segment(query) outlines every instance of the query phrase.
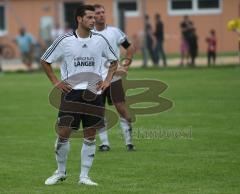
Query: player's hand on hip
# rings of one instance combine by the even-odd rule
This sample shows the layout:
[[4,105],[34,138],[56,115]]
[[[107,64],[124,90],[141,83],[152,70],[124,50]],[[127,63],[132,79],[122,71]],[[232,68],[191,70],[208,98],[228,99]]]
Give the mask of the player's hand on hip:
[[110,86],[110,82],[106,80],[99,82],[97,86],[97,90],[102,90],[103,91]]
[[72,89],[71,85],[69,83],[62,81],[60,82],[56,84],[55,84],[58,89],[65,93],[69,93]]
[[119,67],[116,71],[114,75],[117,76],[122,76],[120,77],[127,75],[128,67]]
[[121,62],[120,66],[121,65],[123,67],[129,67],[131,65],[132,61],[132,59],[130,58],[124,58]]

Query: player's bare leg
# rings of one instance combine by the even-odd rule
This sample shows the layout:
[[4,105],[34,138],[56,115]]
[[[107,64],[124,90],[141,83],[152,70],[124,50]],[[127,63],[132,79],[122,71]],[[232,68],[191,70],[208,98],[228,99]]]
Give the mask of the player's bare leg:
[[110,149],[110,145],[108,137],[107,128],[107,124],[108,124],[106,120],[106,118],[104,122],[105,126],[105,127],[100,128],[98,132],[99,133],[99,137],[101,142],[101,145],[99,145],[99,151],[106,152],[104,151],[109,151]]
[[132,151],[136,149],[135,148],[132,142],[132,130],[131,121],[132,123],[131,117],[127,108],[125,104],[125,102],[119,102],[114,104],[120,116],[120,124],[124,135],[125,141],[126,146],[128,151]]

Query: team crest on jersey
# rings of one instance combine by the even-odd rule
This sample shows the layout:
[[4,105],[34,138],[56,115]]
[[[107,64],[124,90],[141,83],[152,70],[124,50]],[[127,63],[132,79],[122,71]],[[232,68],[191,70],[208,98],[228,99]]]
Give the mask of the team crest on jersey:
[[87,48],[88,47],[85,43],[82,47],[83,48]]

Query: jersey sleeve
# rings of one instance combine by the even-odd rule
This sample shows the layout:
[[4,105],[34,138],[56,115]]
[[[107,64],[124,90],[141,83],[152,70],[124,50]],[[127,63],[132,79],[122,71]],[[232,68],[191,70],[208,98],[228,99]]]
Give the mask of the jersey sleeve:
[[117,27],[116,32],[116,36],[118,45],[122,44],[126,39],[127,41],[127,37],[126,34],[119,29]]
[[53,43],[46,51],[41,58],[43,60],[49,63],[51,63],[55,62],[62,56],[64,52],[63,52],[64,50],[63,41],[61,37],[60,37],[56,39]]
[[114,61],[118,60],[117,54],[115,52],[113,48],[112,48],[110,44],[106,38],[103,38],[102,40],[103,42],[102,47],[103,45],[103,50],[102,57],[106,58],[108,61]]

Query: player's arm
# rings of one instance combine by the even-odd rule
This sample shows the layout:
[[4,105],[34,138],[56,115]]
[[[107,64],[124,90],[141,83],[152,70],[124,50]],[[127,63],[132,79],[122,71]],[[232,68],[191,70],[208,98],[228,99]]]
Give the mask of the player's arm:
[[116,72],[118,64],[118,63],[117,59],[116,61],[112,61],[110,64],[108,71],[108,73],[105,80],[103,81],[110,82],[111,82],[112,79],[115,72]]
[[120,66],[116,71],[115,75],[117,76],[121,76],[126,75],[130,65],[131,65],[133,56],[135,52],[135,48],[133,44],[131,43],[125,38],[125,39],[121,44],[121,45],[126,51],[125,58],[121,61],[121,65]]
[[70,85],[64,82],[60,81],[59,81],[52,68],[50,63],[47,62],[43,60],[41,60],[41,64],[43,68],[43,69],[47,75],[52,84],[56,86],[59,89],[64,92],[70,92],[72,89]]
[[122,65],[123,65],[125,70],[128,70],[129,66],[131,65],[133,56],[135,51],[135,48],[133,44],[131,43],[126,39],[125,40],[122,44],[121,42],[121,45],[126,51],[125,59],[124,60]]
[[116,59],[114,62],[113,60],[110,64],[107,75],[105,79],[101,84],[99,87],[100,90],[104,90],[108,87],[109,87],[114,74],[115,74],[116,70],[117,70],[118,62]]
[[[102,57],[105,57],[107,59],[107,63],[110,62],[110,66],[108,67],[108,71],[107,75],[105,79],[98,87],[98,89],[104,90],[108,87],[109,87],[114,74],[115,74],[118,64],[118,58],[114,50],[108,42],[106,38],[104,36],[102,40],[103,41],[103,45],[102,43],[103,48]],[[105,65],[107,64],[102,64]]]
[[53,42],[53,43],[47,50],[43,55],[41,58],[41,61],[40,61],[43,68],[49,79],[52,83],[54,85],[63,92],[68,92],[72,89],[71,88],[67,83],[59,81],[53,70],[51,66],[52,63],[57,61],[62,55],[63,57],[64,45],[63,47],[61,40],[64,38],[60,37]]

